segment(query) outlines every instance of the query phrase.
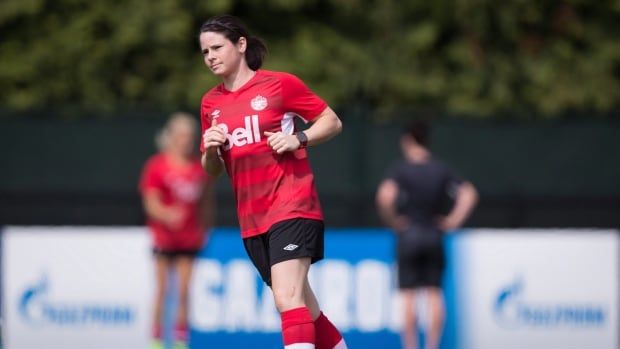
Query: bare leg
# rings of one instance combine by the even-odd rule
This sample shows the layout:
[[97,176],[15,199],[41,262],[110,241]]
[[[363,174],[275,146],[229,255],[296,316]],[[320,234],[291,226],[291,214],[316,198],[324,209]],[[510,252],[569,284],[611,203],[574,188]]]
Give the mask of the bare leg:
[[315,349],[316,337],[316,331],[312,315],[305,302],[305,285],[310,264],[310,258],[306,257],[284,261],[271,266],[272,288],[275,304],[280,313],[282,324],[282,337],[285,349],[290,349],[294,348]]
[[429,327],[427,335],[426,349],[437,349],[439,346],[443,330],[445,314],[445,310],[442,290],[440,288],[432,287],[426,289],[428,302],[429,314]]
[[162,318],[163,310],[165,301],[168,278],[167,274],[170,263],[168,258],[160,256],[155,256],[155,263],[156,289],[154,300],[153,309],[153,326],[154,330],[161,334]]
[[188,321],[188,306],[189,298],[188,296],[193,266],[193,259],[189,257],[178,257],[175,266],[178,277],[179,295],[179,302],[176,320],[176,326],[187,327]]
[[315,320],[319,317],[320,313],[320,307],[318,301],[311,288],[307,277],[304,284],[304,297],[305,303],[311,313],[313,320]]
[[402,306],[403,312],[403,326],[401,334],[401,338],[403,349],[417,349],[418,345],[417,338],[417,331],[415,311],[415,289],[401,289],[400,293],[403,302]]
[[310,259],[309,257],[284,261],[276,264],[271,267],[272,283],[272,289],[274,296],[275,304],[279,312],[283,312],[292,309],[306,306],[304,293],[307,280],[307,276],[310,264]]

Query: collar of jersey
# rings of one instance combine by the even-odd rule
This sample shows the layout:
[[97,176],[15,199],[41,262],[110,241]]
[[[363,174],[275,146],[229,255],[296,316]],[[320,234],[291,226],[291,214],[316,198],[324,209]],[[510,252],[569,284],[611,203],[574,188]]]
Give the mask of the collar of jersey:
[[251,86],[253,82],[260,75],[258,74],[262,74],[262,70],[260,69],[258,70],[257,70],[253,77],[250,79],[238,89],[234,91],[229,91],[231,90],[226,89],[223,83],[220,84],[220,91],[224,94],[236,94],[241,92],[245,90]]

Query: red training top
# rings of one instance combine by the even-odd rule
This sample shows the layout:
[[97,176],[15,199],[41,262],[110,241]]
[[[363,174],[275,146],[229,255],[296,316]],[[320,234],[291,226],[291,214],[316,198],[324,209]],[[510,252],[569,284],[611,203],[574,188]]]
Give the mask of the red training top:
[[[300,79],[290,74],[263,70],[258,70],[252,79],[235,92],[227,91],[222,83],[203,95],[201,106],[202,133],[210,127],[213,119],[217,119],[217,125],[222,128],[227,135],[227,142],[219,149],[232,183],[234,193],[237,203],[237,212],[243,238],[266,233],[273,224],[283,220],[294,218],[306,218],[322,220],[322,214],[312,172],[305,149],[277,154],[268,145],[265,131],[293,134],[295,130],[294,120],[295,116],[301,117],[305,122],[312,121],[327,108],[327,104],[310,90]],[[204,152],[204,146],[201,141],[201,151]]]
[[192,250],[201,248],[204,240],[205,227],[199,217],[199,204],[203,192],[203,188],[207,183],[207,176],[202,167],[199,159],[193,158],[189,165],[183,166],[175,164],[164,154],[160,153],[149,158],[143,170],[140,182],[140,190],[143,196],[150,190],[157,190],[164,205],[179,207],[183,213],[183,222],[178,229],[173,229],[159,221],[149,218],[147,222],[153,237],[155,247],[164,250]]

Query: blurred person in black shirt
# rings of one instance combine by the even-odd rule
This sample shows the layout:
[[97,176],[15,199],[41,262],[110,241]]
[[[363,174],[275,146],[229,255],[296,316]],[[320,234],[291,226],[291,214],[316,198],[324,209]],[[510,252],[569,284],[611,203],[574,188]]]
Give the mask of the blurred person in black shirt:
[[417,291],[425,291],[429,318],[429,326],[426,338],[426,349],[438,349],[443,328],[445,309],[441,285],[445,263],[443,240],[443,234],[460,227],[468,217],[477,203],[478,196],[475,187],[455,174],[448,166],[433,156],[428,149],[430,137],[430,126],[425,121],[415,121],[405,129],[400,139],[400,143],[404,159],[390,168],[378,189],[376,199],[380,217],[397,235],[396,249],[398,269],[398,286],[403,302],[403,318],[402,341],[404,349],[417,349],[415,306]]

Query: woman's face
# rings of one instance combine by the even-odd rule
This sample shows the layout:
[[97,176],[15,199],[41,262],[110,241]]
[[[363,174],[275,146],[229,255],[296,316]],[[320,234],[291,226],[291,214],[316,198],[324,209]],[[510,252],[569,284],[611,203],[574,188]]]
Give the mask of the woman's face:
[[205,63],[207,66],[216,76],[223,77],[229,76],[237,71],[244,57],[246,46],[246,39],[242,36],[236,44],[227,39],[223,34],[216,32],[205,32],[201,34],[199,39]]

